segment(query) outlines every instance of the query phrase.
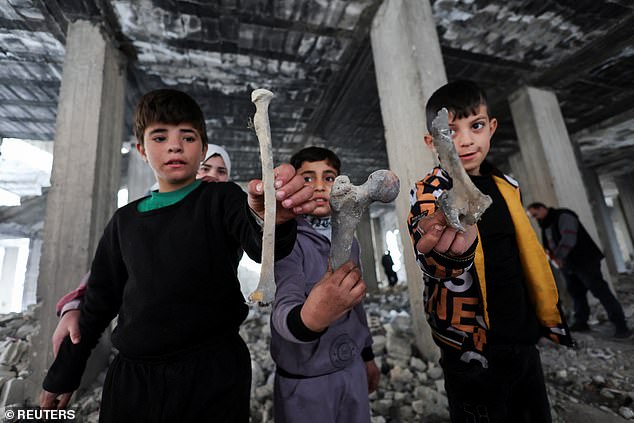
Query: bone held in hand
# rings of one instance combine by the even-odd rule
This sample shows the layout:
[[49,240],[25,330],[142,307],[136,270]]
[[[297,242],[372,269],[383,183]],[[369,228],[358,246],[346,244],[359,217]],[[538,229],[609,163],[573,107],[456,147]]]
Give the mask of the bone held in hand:
[[330,262],[333,272],[350,259],[353,238],[355,230],[363,214],[369,205],[375,201],[380,201],[385,203],[393,201],[398,195],[400,187],[400,182],[396,174],[388,170],[379,170],[372,173],[364,184],[357,186],[351,184],[348,176],[342,175],[338,176],[333,185],[330,196],[332,231],[331,243]]
[[275,239],[276,205],[271,136],[268,109],[273,93],[265,89],[257,89],[252,92],[251,100],[255,104],[256,110],[253,120],[255,131],[259,142],[262,167],[262,181],[264,189],[264,203],[265,207],[260,276],[258,285],[255,291],[249,295],[249,302],[256,302],[262,305],[270,304],[274,298],[276,288],[274,278],[274,255]]
[[491,197],[480,192],[470,179],[464,168],[458,155],[450,132],[447,109],[441,108],[432,122],[431,132],[434,146],[441,166],[449,175],[452,179],[453,185],[450,190],[445,190],[437,199],[437,203],[444,215],[449,226],[463,232],[465,231],[464,225],[474,225],[479,219],[492,202]]

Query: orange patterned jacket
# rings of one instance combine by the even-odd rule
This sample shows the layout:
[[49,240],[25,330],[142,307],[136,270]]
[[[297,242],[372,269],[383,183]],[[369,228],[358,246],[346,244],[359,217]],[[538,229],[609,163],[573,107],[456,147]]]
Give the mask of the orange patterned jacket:
[[[451,189],[453,182],[449,175],[440,167],[436,167],[422,180],[417,182],[410,192],[410,213],[408,217],[408,227],[417,261],[424,273],[425,287],[425,309],[435,342],[442,348],[448,348],[461,353],[461,361],[477,360],[487,367],[486,351],[489,322],[487,311],[486,281],[484,275],[484,254],[478,239],[462,257],[453,257],[433,251],[427,254],[419,253],[415,247],[421,236],[416,229],[419,219],[435,212],[437,208],[436,200],[444,190]],[[555,342],[573,346],[573,341],[558,306],[558,293],[552,273],[542,246],[532,228],[521,203],[519,187],[516,181],[496,170],[492,176],[506,203],[514,225],[524,275],[529,295],[541,325],[542,335]]]

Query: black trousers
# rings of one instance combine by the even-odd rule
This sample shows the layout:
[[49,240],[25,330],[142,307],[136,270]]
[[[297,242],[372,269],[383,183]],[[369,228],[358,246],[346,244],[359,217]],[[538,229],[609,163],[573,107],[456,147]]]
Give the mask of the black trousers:
[[450,414],[452,423],[552,423],[549,403],[539,353],[535,346],[521,345],[490,346],[489,367],[485,370],[478,362],[465,363],[459,360],[457,354],[442,354],[441,363],[444,371],[446,392],[448,397]]
[[574,308],[574,321],[580,323],[587,323],[590,313],[590,309],[587,298],[587,292],[589,291],[601,302],[607,313],[609,320],[615,325],[617,329],[625,329],[626,327],[624,312],[620,304],[610,289],[607,282],[603,279],[600,268],[600,260],[571,264],[567,264],[562,270],[566,280],[566,285],[569,293],[573,300]]
[[118,354],[110,366],[104,384],[99,423],[114,423],[133,422],[137,423],[198,422],[249,422],[251,373],[250,354],[243,340],[237,334],[205,347],[168,358],[145,360],[128,358]]

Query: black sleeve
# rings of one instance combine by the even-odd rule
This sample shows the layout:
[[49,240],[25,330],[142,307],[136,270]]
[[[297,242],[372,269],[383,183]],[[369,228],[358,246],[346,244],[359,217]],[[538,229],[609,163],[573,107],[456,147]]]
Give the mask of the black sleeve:
[[[236,185],[232,183],[227,183],[227,195],[224,206],[225,215],[224,220],[226,226],[231,234],[238,240],[243,249],[251,259],[259,263],[261,260],[262,236],[262,228],[258,225],[249,208],[246,193]],[[294,246],[296,238],[296,223],[295,219],[290,219],[292,220],[276,226],[275,239],[275,259],[278,260],[290,254]]]
[[84,298],[81,304],[79,326],[82,340],[77,344],[73,344],[69,337],[65,338],[61,345],[57,356],[44,379],[43,387],[47,392],[60,393],[72,392],[78,388],[88,359],[92,350],[98,342],[102,333],[119,311],[122,300],[123,288],[127,279],[127,272],[121,256],[119,240],[115,216],[107,226],[99,243],[93,262]]
[[361,355],[364,362],[366,362],[374,360],[375,356],[373,352],[371,345],[370,347],[366,347],[362,350]]
[[300,304],[292,309],[288,314],[287,319],[287,324],[290,332],[294,336],[299,340],[305,342],[311,342],[316,340],[320,338],[326,332],[328,328],[327,328],[320,332],[316,332],[306,327],[304,323],[301,318],[301,310],[304,304]]

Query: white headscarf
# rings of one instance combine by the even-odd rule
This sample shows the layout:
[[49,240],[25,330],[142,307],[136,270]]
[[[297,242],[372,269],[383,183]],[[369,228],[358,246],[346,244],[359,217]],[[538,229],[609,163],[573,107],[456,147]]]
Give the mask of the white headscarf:
[[207,153],[202,163],[206,161],[214,155],[220,155],[224,162],[227,172],[227,176],[230,177],[231,163],[230,159],[228,154],[224,148],[218,145],[214,144],[208,144]]
[[[229,178],[230,174],[231,162],[228,154],[224,148],[215,144],[208,144],[208,148],[207,153],[202,163],[206,161],[212,156],[217,154],[221,156],[225,164],[225,166],[227,171],[227,175]],[[158,191],[159,187],[158,181],[150,187],[150,191]]]

